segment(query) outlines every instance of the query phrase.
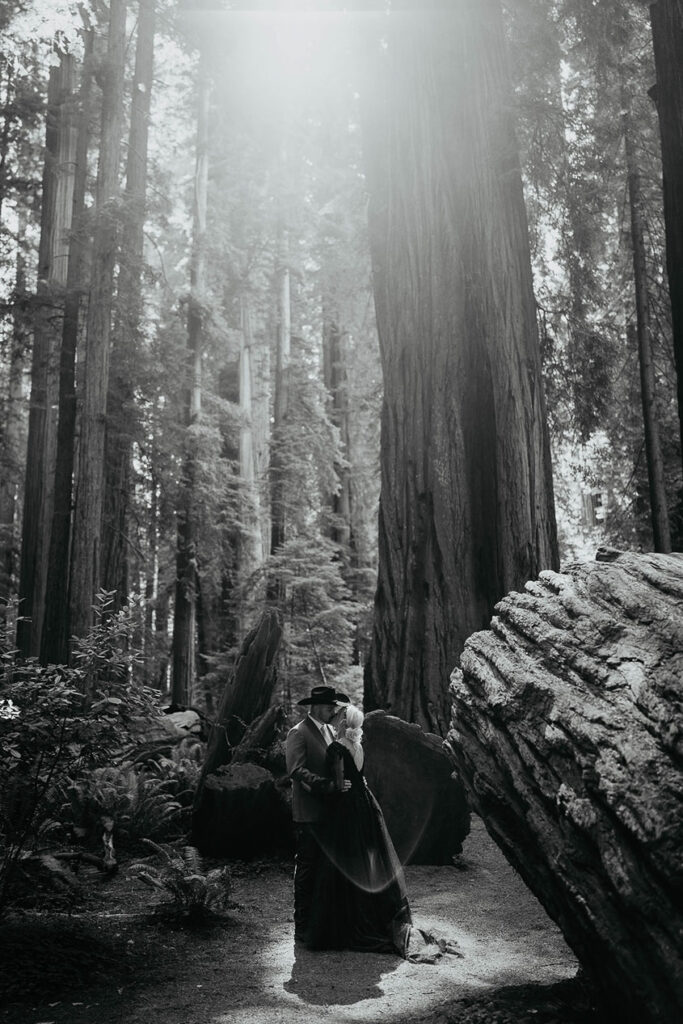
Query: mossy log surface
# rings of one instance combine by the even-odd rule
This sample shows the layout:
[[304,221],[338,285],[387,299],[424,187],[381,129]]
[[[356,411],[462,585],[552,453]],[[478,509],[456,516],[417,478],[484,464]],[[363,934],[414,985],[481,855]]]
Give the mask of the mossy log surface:
[[452,726],[448,739],[471,803],[507,857],[558,924],[606,1002],[624,1020],[667,1024],[683,1018],[683,555],[608,553],[611,560],[570,566],[562,573],[548,572],[498,603],[490,629],[471,636],[451,680]]

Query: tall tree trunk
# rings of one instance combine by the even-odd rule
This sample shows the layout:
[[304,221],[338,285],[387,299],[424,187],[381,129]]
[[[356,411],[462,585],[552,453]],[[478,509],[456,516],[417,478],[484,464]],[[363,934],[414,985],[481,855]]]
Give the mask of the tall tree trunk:
[[196,669],[195,648],[197,586],[197,565],[196,556],[197,530],[194,485],[196,474],[195,442],[190,427],[198,422],[201,412],[201,366],[203,331],[202,306],[205,299],[205,245],[208,178],[208,159],[210,86],[205,57],[202,53],[200,60],[198,83],[199,88],[193,221],[193,240],[188,321],[187,356],[188,384],[184,407],[185,443],[182,504],[178,514],[175,599],[173,633],[171,703],[186,704],[191,698]]
[[624,69],[620,68],[622,123],[627,170],[633,256],[638,348],[646,456],[648,475],[651,519],[655,551],[665,553],[672,551],[663,461],[659,435],[654,364],[649,308],[649,297],[641,183],[631,117],[631,99],[626,82]]
[[67,272],[68,238],[71,222],[76,136],[72,113],[74,72],[74,57],[62,52],[58,66],[51,69],[48,87],[46,146],[43,180],[37,290],[38,306],[35,324],[31,374],[31,387],[23,513],[20,578],[20,616],[17,628],[17,646],[22,656],[38,655],[44,608],[49,532],[51,526],[56,438],[56,415],[58,388],[58,340],[62,327],[63,294]]
[[243,506],[242,517],[243,527],[239,549],[239,572],[243,579],[249,575],[264,561],[264,555],[261,530],[260,500],[255,449],[255,422],[253,396],[253,374],[252,355],[255,343],[253,332],[251,309],[248,296],[244,294],[241,301],[242,329],[240,343],[239,382],[240,425],[239,448],[239,460],[240,474],[243,484]]
[[7,171],[7,159],[9,151],[9,143],[12,126],[16,114],[12,107],[12,98],[14,89],[13,78],[13,70],[7,66],[7,73],[3,121],[0,133],[0,225],[2,221],[2,210],[5,198]]
[[347,364],[348,336],[340,325],[340,319],[328,302],[323,304],[323,366],[325,385],[329,395],[330,417],[335,426],[339,429],[344,462],[334,466],[339,488],[336,493],[329,495],[328,502],[332,517],[330,536],[339,545],[345,562],[350,563],[351,527],[351,480],[350,457],[349,406]]
[[119,187],[119,157],[123,115],[123,99],[126,5],[125,0],[111,0],[107,53],[102,70],[103,79],[101,133],[96,194],[95,222],[86,333],[86,345],[76,498],[75,502],[70,594],[71,634],[83,637],[92,625],[94,601],[100,586],[100,560],[101,526],[104,486],[104,460],[106,397],[108,388],[113,282],[117,242],[117,218],[114,207]]
[[650,6],[651,21],[657,82],[653,94],[655,98],[659,119],[662,153],[664,209],[666,243],[666,261],[672,310],[673,335],[681,441],[681,455],[683,460],[683,116],[683,16],[680,0],[655,0]]
[[134,374],[140,329],[149,116],[152,89],[155,23],[155,0],[140,0],[126,173],[116,323],[113,337],[111,370],[107,403],[104,518],[102,528],[102,585],[106,591],[115,591],[114,607],[119,608],[127,601],[129,586],[127,532],[132,450],[132,432],[135,421],[134,398]]
[[15,592],[17,571],[18,538],[16,534],[17,506],[21,475],[20,466],[22,457],[20,451],[22,428],[22,382],[26,357],[28,331],[23,306],[26,296],[26,258],[25,254],[27,217],[25,209],[21,206],[18,211],[17,252],[15,283],[13,326],[3,430],[3,463],[0,478],[0,617],[4,617],[6,607]]
[[40,657],[43,663],[65,663],[68,659],[69,617],[69,576],[76,413],[75,370],[85,258],[88,242],[85,219],[85,198],[88,170],[88,156],[92,102],[94,33],[92,29],[84,29],[84,53],[80,89],[72,210],[72,230],[70,239],[59,368],[58,416],[53,509],[47,564],[45,613],[43,618]]
[[496,600],[558,561],[549,450],[541,378],[527,228],[516,142],[508,114],[512,95],[498,0],[441,4],[433,0],[418,11],[392,10],[385,53],[375,64],[377,80],[366,87],[364,137],[370,201],[369,222],[379,336],[385,388],[382,416],[379,569],[372,642],[365,678],[365,708],[381,707],[443,735],[449,720],[448,680],[467,636],[488,624]]
[[[271,532],[270,553],[275,554],[284,544],[286,536],[286,471],[283,446],[284,440],[283,433],[287,417],[289,397],[289,368],[291,348],[291,320],[289,242],[287,225],[282,222],[279,229],[278,250],[278,265],[276,275],[276,356],[273,417],[270,458]],[[281,581],[274,576],[269,581],[268,591],[270,599],[277,599],[281,594]]]

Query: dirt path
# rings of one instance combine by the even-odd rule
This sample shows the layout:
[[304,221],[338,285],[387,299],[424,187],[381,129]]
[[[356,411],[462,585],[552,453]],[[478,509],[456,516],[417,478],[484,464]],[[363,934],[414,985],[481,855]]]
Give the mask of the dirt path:
[[[287,864],[239,871],[233,887],[237,907],[228,926],[201,936],[176,932],[132,932],[128,943],[137,971],[124,983],[89,989],[77,996],[36,1006],[14,1006],[0,1013],[1,1024],[230,1024],[311,1024],[322,1021],[355,1024],[371,1021],[510,1021],[580,1020],[585,1018],[541,1013],[534,1005],[541,988],[574,977],[577,965],[562,936],[496,848],[477,818],[464,847],[464,868],[408,867],[406,874],[415,924],[437,928],[457,941],[464,957],[445,956],[438,964],[412,964],[389,955],[296,951],[293,942],[291,872]],[[520,995],[522,1009],[493,1010],[486,1000],[505,986],[536,986]],[[128,926],[147,896],[147,890],[136,895],[137,907],[126,914],[112,908],[104,926],[110,930]],[[149,968],[145,967],[145,942],[149,952]]]

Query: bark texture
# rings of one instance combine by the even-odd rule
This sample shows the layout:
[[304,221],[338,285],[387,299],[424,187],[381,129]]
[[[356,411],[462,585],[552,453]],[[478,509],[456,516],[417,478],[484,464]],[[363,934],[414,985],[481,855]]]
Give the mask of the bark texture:
[[211,86],[206,64],[206,55],[202,52],[199,57],[195,178],[187,340],[187,383],[183,414],[183,425],[185,429],[183,464],[183,489],[177,516],[176,582],[175,589],[172,653],[172,681],[171,700],[176,703],[185,703],[191,698],[195,676],[195,644],[198,579],[197,570],[197,512],[195,491],[196,469],[196,439],[191,427],[198,425],[201,413],[202,377],[202,356],[204,341],[204,310],[206,279],[206,227],[209,167],[209,125]]
[[56,451],[56,409],[58,389],[57,365],[71,221],[76,136],[73,118],[73,91],[75,68],[74,55],[62,54],[58,66],[51,69],[48,88],[45,153],[42,186],[40,243],[38,256],[37,311],[34,333],[31,369],[31,385],[23,511],[19,592],[21,617],[17,625],[17,648],[23,657],[38,655],[44,609],[47,559],[52,512],[54,470]]
[[646,241],[646,219],[643,212],[641,177],[632,120],[632,100],[625,78],[625,70],[621,67],[621,116],[625,150],[631,226],[638,349],[646,458],[648,473],[651,524],[655,551],[666,553],[671,551],[671,536],[668,515],[664,465],[659,434],[659,420],[656,396],[655,362],[652,341]]
[[254,750],[272,743],[282,720],[280,709],[269,708],[276,682],[276,663],[281,633],[279,618],[273,609],[267,609],[243,642],[233,674],[226,687],[216,720],[210,733],[205,762],[194,799],[192,826],[193,843],[203,852],[215,856],[251,856],[291,841],[291,825],[284,791],[267,768],[249,763],[247,759]]
[[470,637],[452,679],[453,718],[449,741],[473,808],[485,821],[489,832],[561,929],[606,1002],[621,1020],[667,1024],[683,1015],[683,720],[683,555],[613,553],[615,560],[571,566],[564,574],[545,572],[521,594],[509,594],[498,606],[490,629]]
[[257,624],[244,639],[232,675],[225,689],[215,724],[210,734],[203,774],[203,778],[231,760],[232,751],[242,739],[248,726],[266,711],[270,705],[276,682],[276,661],[281,635],[281,627],[276,610],[266,609]]
[[491,0],[442,6],[434,1],[417,12],[393,8],[382,66],[366,87],[364,137],[370,202],[369,227],[384,386],[379,527],[379,572],[372,645],[365,680],[365,708],[383,708],[443,736],[448,728],[448,679],[467,635],[487,625],[497,599],[558,562],[552,490],[525,211],[515,137],[509,115],[511,95],[499,6]]
[[87,320],[79,446],[78,474],[74,514],[70,601],[71,633],[79,638],[85,636],[93,622],[93,607],[100,584],[102,510],[103,506],[106,402],[109,374],[112,297],[118,234],[118,225],[115,201],[119,191],[119,160],[121,132],[123,121],[123,88],[126,36],[126,0],[111,0],[110,9],[107,54],[102,70],[102,114],[90,287]]
[[650,5],[650,11],[656,72],[656,86],[653,92],[658,112],[662,149],[663,187],[666,243],[666,261],[671,299],[674,351],[677,379],[678,406],[683,456],[683,116],[683,15],[680,0],[658,0]]
[[115,591],[114,606],[116,610],[127,603],[129,586],[129,552],[128,523],[130,502],[132,449],[138,414],[135,405],[134,382],[141,326],[149,119],[153,81],[155,22],[155,0],[139,0],[135,71],[133,82],[121,234],[121,254],[118,281],[116,324],[113,339],[107,408],[105,478],[105,494],[102,535],[102,585],[106,591]]
[[62,334],[59,363],[59,382],[57,446],[55,465],[54,496],[47,565],[45,612],[43,617],[40,656],[42,663],[66,663],[68,659],[69,615],[69,574],[76,422],[76,388],[75,373],[81,302],[81,296],[84,289],[84,266],[87,247],[85,211],[92,98],[94,31],[85,29],[83,33],[84,51],[79,96],[72,210],[72,230],[69,248]]

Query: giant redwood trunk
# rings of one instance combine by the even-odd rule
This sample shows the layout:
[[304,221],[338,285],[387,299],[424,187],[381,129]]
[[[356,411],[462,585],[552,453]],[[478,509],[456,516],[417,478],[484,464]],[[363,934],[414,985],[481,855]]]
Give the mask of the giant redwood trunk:
[[83,374],[77,486],[74,514],[70,591],[71,634],[83,637],[93,623],[93,607],[100,584],[101,549],[101,525],[104,487],[105,421],[109,372],[112,301],[118,230],[115,200],[119,190],[119,157],[123,112],[126,0],[111,0],[107,52],[102,71],[102,109],[100,146],[96,192],[95,221],[86,332],[85,364]]
[[75,372],[86,250],[85,200],[88,172],[88,157],[92,100],[94,31],[86,28],[83,33],[84,49],[79,98],[71,225],[59,366],[58,417],[52,516],[46,572],[46,595],[39,657],[43,663],[66,663],[68,659],[69,619],[69,573],[76,424],[76,389]]
[[449,741],[473,809],[482,816],[492,836],[558,925],[613,1014],[610,1019],[647,1024],[668,1024],[683,1019],[683,923],[680,912],[683,883],[683,735],[681,728],[683,661],[683,555],[630,554],[571,567],[564,573],[545,572],[521,594],[509,594],[498,606],[490,628],[469,638],[452,682],[453,716]]
[[121,235],[121,254],[107,408],[104,513],[102,528],[102,587],[114,594],[114,606],[119,609],[128,598],[129,522],[132,446],[135,423],[134,380],[138,349],[142,308],[142,285],[149,121],[152,88],[155,23],[155,0],[139,0],[135,70],[133,82]]
[[56,416],[54,411],[57,406],[59,345],[71,222],[76,133],[72,113],[75,62],[72,54],[62,53],[58,65],[51,69],[48,88],[45,158],[42,184],[41,225],[38,261],[37,307],[31,365],[31,386],[23,512],[19,592],[21,617],[17,625],[17,646],[22,656],[38,655],[45,602],[46,570],[52,512],[54,470],[56,450]]
[[510,119],[511,93],[499,7],[495,0],[440,5],[434,0],[411,12],[400,3],[387,21],[387,46],[366,89],[364,139],[370,201],[369,222],[377,317],[384,379],[379,527],[379,573],[372,644],[365,680],[366,708],[381,707],[443,736],[448,724],[448,678],[467,636],[488,623],[496,600],[557,561],[552,491],[526,221],[516,143]]
[[678,407],[681,432],[681,450],[683,456],[683,118],[681,114],[683,107],[683,13],[679,0],[657,0],[650,4],[650,11],[657,81],[654,92],[659,118],[662,152],[664,207],[666,242],[666,261],[671,301],[675,362],[677,374]]

